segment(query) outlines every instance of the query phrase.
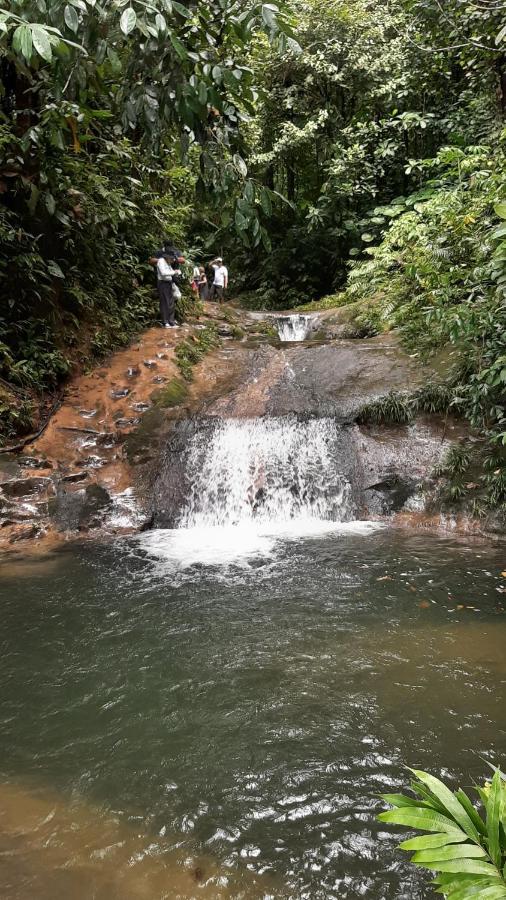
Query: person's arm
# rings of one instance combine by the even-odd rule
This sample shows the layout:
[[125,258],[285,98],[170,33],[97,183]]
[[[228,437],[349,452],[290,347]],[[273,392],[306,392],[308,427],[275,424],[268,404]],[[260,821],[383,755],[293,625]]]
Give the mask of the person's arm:
[[162,256],[157,262],[157,266],[158,272],[160,276],[163,281],[171,281],[173,272],[172,268],[168,264],[166,260]]
[[225,266],[224,268],[224,289],[227,289],[228,287],[228,270]]

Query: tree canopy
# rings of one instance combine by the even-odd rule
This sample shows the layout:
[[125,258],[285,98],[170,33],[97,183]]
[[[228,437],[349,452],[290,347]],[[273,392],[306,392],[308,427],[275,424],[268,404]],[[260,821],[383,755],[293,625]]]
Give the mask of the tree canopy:
[[[234,258],[235,289],[250,306],[293,307],[330,294],[335,304],[359,304],[358,326],[369,333],[396,326],[416,353],[444,346],[453,360],[451,401],[489,436],[493,450],[489,475],[499,502],[506,488],[500,447],[505,441],[504,386],[506,382],[504,300],[506,282],[504,120],[506,109],[506,9],[500,0],[397,0],[379,4],[366,0],[292,0],[269,4],[245,0],[117,0],[18,0],[0,3],[0,270],[4,299],[0,322],[0,365],[3,379],[26,391],[58,383],[77,358],[109,349],[154,315],[146,258],[165,232],[193,247],[196,260],[219,250]],[[2,408],[6,429],[19,427],[19,412],[7,399]]]

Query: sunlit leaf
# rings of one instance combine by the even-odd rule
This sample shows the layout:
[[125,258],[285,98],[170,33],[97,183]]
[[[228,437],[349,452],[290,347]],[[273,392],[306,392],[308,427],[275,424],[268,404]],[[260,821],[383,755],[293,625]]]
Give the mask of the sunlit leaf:
[[51,46],[47,31],[43,26],[37,25],[31,25],[33,45],[36,51],[45,61],[50,62],[52,58],[52,53]]
[[120,21],[120,26],[122,31],[126,36],[132,32],[136,25],[137,21],[137,16],[135,10],[131,7],[127,7],[124,11],[121,16]]
[[67,26],[75,33],[77,32],[79,25],[79,19],[78,14],[74,6],[67,4],[64,10],[64,19]]

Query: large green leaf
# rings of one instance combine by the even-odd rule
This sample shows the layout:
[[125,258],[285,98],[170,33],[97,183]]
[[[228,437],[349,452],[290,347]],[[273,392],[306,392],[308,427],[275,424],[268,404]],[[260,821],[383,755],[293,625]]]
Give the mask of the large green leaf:
[[429,863],[421,863],[415,862],[414,865],[421,866],[437,871],[452,873],[464,873],[480,875],[485,875],[491,878],[495,878],[500,879],[500,876],[494,866],[489,863],[465,858],[466,859],[435,861]]
[[52,53],[50,41],[46,29],[40,25],[32,25],[32,35],[33,45],[36,51],[45,61],[50,62],[52,58]]
[[431,848],[444,847],[450,844],[466,841],[468,837],[462,831],[454,834],[443,833],[421,835],[404,841],[399,845],[401,849],[408,851],[422,850]]
[[77,12],[75,8],[69,4],[66,4],[64,11],[64,19],[67,26],[70,29],[75,33],[78,31],[79,23],[79,17]]
[[493,778],[490,789],[487,805],[487,817],[486,821],[490,856],[497,868],[501,868],[501,850],[499,838],[499,831],[502,797],[502,790],[501,777],[499,771],[496,771]]
[[439,861],[456,859],[475,858],[486,858],[487,854],[484,849],[474,844],[459,844],[452,846],[421,850],[413,855],[412,860],[414,862],[424,863],[430,868],[429,864],[435,860]]
[[412,828],[434,832],[460,833],[459,827],[450,819],[438,813],[426,808],[411,808],[394,809],[381,813],[378,817],[381,821],[392,824],[397,824]]
[[449,815],[453,817],[470,838],[479,844],[479,835],[476,827],[465,809],[449,788],[437,778],[423,771],[412,769],[412,771],[416,776],[437,798],[445,808]]
[[426,806],[426,804],[422,803],[414,798],[412,798],[402,794],[381,794],[382,799],[393,806],[401,808],[406,807],[415,807]]
[[27,25],[20,25],[14,32],[12,41],[13,43],[13,47],[17,52],[21,52],[27,62],[31,59],[33,48],[32,33],[31,28]]
[[120,27],[122,31],[126,36],[132,32],[136,25],[137,21],[137,16],[135,10],[131,7],[127,7],[122,14],[120,20]]
[[474,807],[470,799],[462,789],[460,789],[456,792],[456,796],[472,820],[478,832],[484,836],[486,833],[486,827],[484,822],[477,811]]

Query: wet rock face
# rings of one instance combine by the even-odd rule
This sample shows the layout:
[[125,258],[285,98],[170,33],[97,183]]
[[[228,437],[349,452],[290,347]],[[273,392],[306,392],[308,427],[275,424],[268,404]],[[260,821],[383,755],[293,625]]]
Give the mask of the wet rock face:
[[420,487],[415,480],[405,475],[395,474],[386,478],[374,485],[365,489],[363,493],[364,504],[369,514],[373,516],[387,516],[400,511],[404,508],[408,500],[417,492]]
[[451,445],[452,426],[435,417],[409,426],[356,426],[354,430],[356,450],[361,469],[361,485],[364,507],[369,515],[390,515],[403,509],[411,498],[425,492],[432,482],[432,472]]
[[52,468],[52,463],[47,460],[48,459],[29,456],[21,456],[16,460],[19,466],[25,469],[45,469]]
[[176,423],[171,432],[163,451],[160,459],[156,461],[156,466],[152,494],[152,525],[156,528],[173,528],[177,527],[180,515],[190,491],[190,484],[186,465],[188,448],[197,430],[207,429],[210,433],[217,423],[209,420],[198,420],[192,419]]
[[50,503],[49,510],[51,518],[59,530],[68,531],[86,530],[90,528],[99,527],[112,504],[112,500],[107,490],[99,484],[93,483],[84,489],[68,491],[63,484],[59,486],[56,497]]
[[495,512],[490,513],[485,522],[485,530],[491,534],[502,535],[506,535],[506,508],[503,507],[494,511]]
[[33,476],[28,478],[15,479],[1,483],[0,486],[4,496],[14,498],[25,497],[31,495],[40,494],[44,492],[54,493],[54,486],[50,477],[41,477]]
[[[430,487],[432,471],[450,444],[443,434],[445,426],[437,421],[392,428],[371,427],[342,423],[335,417],[335,431],[330,458],[325,461],[324,479],[318,488],[322,498],[329,498],[339,489],[343,478],[350,484],[350,507],[359,518],[365,517],[390,516],[402,510],[411,509],[410,501],[422,510],[424,493]],[[223,426],[219,417],[207,417],[175,422],[161,456],[155,460],[153,468],[152,511],[153,527],[177,528],[192,491],[192,472],[201,473],[206,465],[216,430]],[[320,421],[318,417],[295,417],[301,430],[308,421]],[[287,481],[283,489],[297,493],[300,486],[296,481],[292,485]],[[294,421],[294,416],[274,418],[275,422]],[[267,445],[260,448],[260,457],[269,450]],[[257,456],[252,454],[253,469],[258,464]],[[245,495],[248,487],[245,483]]]

